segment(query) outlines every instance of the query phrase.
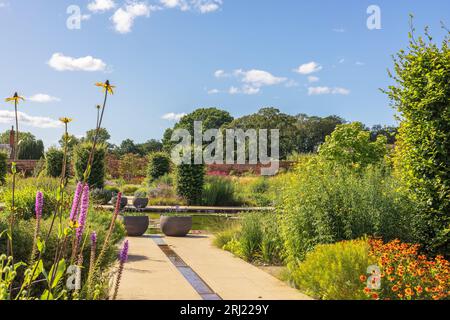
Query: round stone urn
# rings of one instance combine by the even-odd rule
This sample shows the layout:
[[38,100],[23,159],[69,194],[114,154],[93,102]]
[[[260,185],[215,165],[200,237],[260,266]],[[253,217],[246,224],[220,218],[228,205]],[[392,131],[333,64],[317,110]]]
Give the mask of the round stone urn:
[[145,209],[147,207],[149,200],[148,198],[134,198],[133,202],[133,206],[137,209]]
[[166,236],[173,237],[183,237],[188,234],[192,227],[192,216],[179,216],[161,215],[160,220],[160,226],[161,230]]
[[[128,198],[124,196],[122,196],[120,206],[120,210],[123,210],[128,204]],[[116,196],[112,198],[111,203],[115,208],[117,201],[117,196]]]
[[123,218],[123,222],[128,236],[133,237],[139,237],[145,234],[149,226],[149,220],[148,216],[124,216]]

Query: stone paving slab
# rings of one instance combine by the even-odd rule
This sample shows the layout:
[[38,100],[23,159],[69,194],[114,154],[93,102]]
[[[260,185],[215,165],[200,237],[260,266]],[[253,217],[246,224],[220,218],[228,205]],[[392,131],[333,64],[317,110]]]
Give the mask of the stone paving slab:
[[155,243],[150,236],[134,238],[136,237],[127,238],[130,247],[129,255],[129,259],[125,266],[118,294],[118,300],[200,300],[201,298],[192,287],[179,272]]
[[202,235],[193,235],[183,238],[177,238],[165,237],[164,240],[211,288],[225,300],[310,300],[311,298],[290,287],[286,284],[260,269],[234,256],[230,253],[212,246],[212,236]]

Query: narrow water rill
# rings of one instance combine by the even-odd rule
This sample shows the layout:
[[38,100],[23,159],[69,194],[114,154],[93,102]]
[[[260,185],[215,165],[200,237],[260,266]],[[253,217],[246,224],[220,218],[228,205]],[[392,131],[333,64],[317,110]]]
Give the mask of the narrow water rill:
[[172,263],[189,283],[200,296],[204,300],[222,300],[222,298],[216,293],[212,289],[194,270],[181,259],[181,257],[168,246],[161,237],[152,237],[153,240],[169,259]]

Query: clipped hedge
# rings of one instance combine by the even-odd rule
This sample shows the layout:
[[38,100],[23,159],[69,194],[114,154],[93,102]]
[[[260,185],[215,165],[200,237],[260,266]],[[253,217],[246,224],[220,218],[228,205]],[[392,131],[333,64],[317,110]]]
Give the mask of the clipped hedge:
[[0,152],[0,184],[5,184],[6,180],[7,173],[8,169],[7,161],[8,157],[6,153],[4,152]]
[[200,205],[202,202],[202,195],[204,184],[205,170],[205,166],[202,164],[198,165],[192,164],[182,164],[177,167],[176,178],[176,184],[177,194],[185,199],[189,205]]
[[[47,152],[45,156],[46,166],[46,174],[51,177],[60,177],[62,172],[64,153],[63,151],[55,148],[50,148]],[[70,161],[71,160],[67,159],[66,174],[66,176],[68,176],[70,172]]]
[[150,182],[156,180],[161,177],[169,173],[170,172],[171,162],[169,155],[163,152],[157,152],[149,154],[149,161],[147,171],[147,177]]

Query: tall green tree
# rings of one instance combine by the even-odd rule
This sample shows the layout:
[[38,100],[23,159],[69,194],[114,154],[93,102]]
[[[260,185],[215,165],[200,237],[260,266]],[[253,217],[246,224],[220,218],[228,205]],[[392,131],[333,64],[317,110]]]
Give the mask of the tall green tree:
[[395,83],[386,91],[401,121],[398,137],[398,142],[395,153],[395,164],[400,176],[412,195],[423,207],[420,214],[414,219],[415,227],[413,231],[417,239],[429,252],[440,253],[450,257],[450,52],[449,48],[450,32],[445,28],[445,36],[441,45],[434,43],[426,28],[424,37],[415,38],[413,27],[409,36],[410,40],[408,48],[399,52],[394,59],[395,73],[391,76]]
[[346,165],[359,165],[364,167],[370,164],[376,164],[381,162],[386,154],[387,150],[387,142],[385,136],[379,136],[375,142],[372,142],[370,138],[370,132],[366,130],[363,124],[359,122],[352,122],[354,123],[339,125],[336,129],[330,136],[326,137],[325,143],[319,148],[319,155],[325,159]]

